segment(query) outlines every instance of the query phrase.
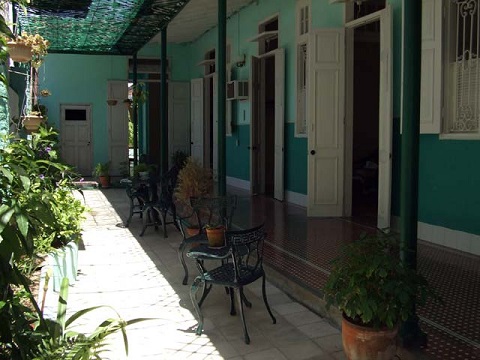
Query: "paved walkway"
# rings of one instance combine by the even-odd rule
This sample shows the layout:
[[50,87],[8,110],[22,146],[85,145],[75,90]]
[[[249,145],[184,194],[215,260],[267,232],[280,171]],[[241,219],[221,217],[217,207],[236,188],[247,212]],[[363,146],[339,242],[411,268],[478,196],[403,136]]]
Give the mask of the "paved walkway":
[[[140,230],[140,220],[136,216],[128,230],[117,226],[128,213],[127,199],[123,189],[109,189],[104,191],[108,198],[99,190],[84,190],[86,204],[90,209],[85,222],[83,238],[85,249],[79,253],[79,276],[77,282],[71,287],[68,307],[69,313],[95,305],[111,305],[125,320],[141,317],[154,319],[128,327],[129,359],[299,359],[345,359],[341,346],[341,332],[325,320],[291,299],[271,284],[267,284],[268,299],[278,323],[273,325],[262,301],[260,281],[246,289],[246,295],[253,304],[252,309],[246,309],[246,319],[251,339],[251,345],[244,344],[240,317],[229,315],[229,299],[223,288],[217,287],[213,289],[202,307],[205,318],[204,334],[197,336],[194,332],[196,323],[189,295],[189,287],[181,284],[183,273],[176,254],[181,235],[170,225],[167,240],[152,228],[148,228],[143,238],[137,237]],[[91,330],[106,318],[116,315],[111,309],[101,309],[91,313],[83,319],[81,329]],[[123,343],[119,336],[112,340],[110,359],[124,359]],[[53,312],[56,306],[56,294],[50,292],[47,297],[47,308]],[[191,275],[197,271],[191,263]]]

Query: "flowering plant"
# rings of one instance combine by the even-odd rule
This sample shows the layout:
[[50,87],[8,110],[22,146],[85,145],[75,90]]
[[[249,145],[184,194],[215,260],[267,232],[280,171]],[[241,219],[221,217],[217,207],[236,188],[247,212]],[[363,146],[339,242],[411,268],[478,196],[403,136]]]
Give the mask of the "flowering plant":
[[32,35],[22,31],[22,34],[14,39],[17,43],[22,43],[32,48],[32,58],[31,62],[33,67],[37,69],[43,64],[44,58],[47,54],[47,50],[50,45],[49,41],[43,38],[40,34],[36,34]]

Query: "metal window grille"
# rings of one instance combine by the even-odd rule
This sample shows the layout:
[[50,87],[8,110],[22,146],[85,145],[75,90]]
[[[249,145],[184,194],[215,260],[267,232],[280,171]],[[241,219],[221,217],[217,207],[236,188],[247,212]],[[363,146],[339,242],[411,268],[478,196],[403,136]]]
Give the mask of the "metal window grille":
[[480,47],[479,36],[480,32],[479,9],[479,0],[451,0],[449,12],[451,21],[450,32],[454,31],[454,34],[450,34],[451,43],[449,47],[450,54],[449,59],[454,62],[448,67],[453,73],[451,77],[453,81],[453,89],[454,93],[451,96],[453,104],[453,116],[449,124],[448,132],[453,133],[478,133],[479,128],[480,110],[480,64],[479,59]]
[[307,83],[306,85],[307,77],[307,43],[298,46],[298,57],[297,64],[298,68],[297,77],[297,134],[306,134],[307,126],[307,118],[306,114],[307,100]]

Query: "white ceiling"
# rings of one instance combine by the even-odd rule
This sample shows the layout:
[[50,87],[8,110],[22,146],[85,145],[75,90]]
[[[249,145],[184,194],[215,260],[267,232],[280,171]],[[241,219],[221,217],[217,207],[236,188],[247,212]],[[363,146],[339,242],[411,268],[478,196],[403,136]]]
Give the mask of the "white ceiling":
[[[194,41],[203,34],[217,25],[217,18],[218,0],[190,0],[183,10],[180,12],[168,26],[167,31],[167,43],[181,43]],[[227,2],[227,17],[233,14],[254,1],[259,1],[257,0],[222,0]],[[149,43],[160,43],[161,36],[159,32]]]

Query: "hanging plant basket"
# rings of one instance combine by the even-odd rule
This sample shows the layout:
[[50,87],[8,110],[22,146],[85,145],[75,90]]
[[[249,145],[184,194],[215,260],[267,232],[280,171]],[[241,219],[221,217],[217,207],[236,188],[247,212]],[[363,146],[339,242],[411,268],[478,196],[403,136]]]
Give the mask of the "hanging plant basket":
[[27,62],[31,60],[32,58],[32,50],[31,46],[26,45],[22,43],[19,43],[14,41],[10,41],[7,43],[8,51],[10,57],[13,61],[20,62]]
[[108,98],[107,103],[109,106],[114,106],[116,105],[118,101],[115,99],[109,99]]
[[28,115],[24,117],[23,118],[22,123],[24,127],[29,133],[34,132],[38,129],[43,121],[44,120],[42,116],[36,115]]

